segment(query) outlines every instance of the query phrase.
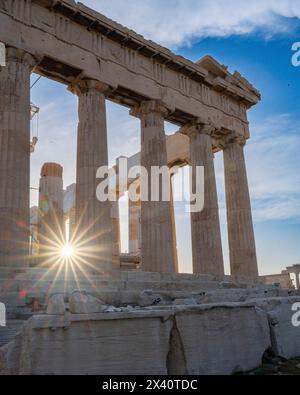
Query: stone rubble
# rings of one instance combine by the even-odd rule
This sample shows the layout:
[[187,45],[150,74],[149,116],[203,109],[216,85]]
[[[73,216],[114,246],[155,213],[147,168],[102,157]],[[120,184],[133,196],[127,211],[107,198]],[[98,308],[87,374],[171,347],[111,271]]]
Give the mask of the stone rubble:
[[69,298],[69,309],[70,313],[75,314],[87,314],[98,313],[106,311],[108,307],[104,302],[87,293],[86,291],[74,291]]
[[138,304],[141,307],[146,307],[155,305],[159,305],[162,301],[163,303],[163,297],[159,294],[152,292],[154,291],[149,290],[145,290],[139,295]]
[[[0,374],[8,373],[51,374],[99,374],[113,374],[117,371],[124,374],[231,374],[251,371],[260,366],[263,356],[267,350],[271,350],[277,358],[291,359],[300,355],[300,330],[291,325],[292,305],[300,300],[297,291],[286,297],[279,296],[284,291],[274,287],[257,286],[255,290],[252,286],[244,286],[240,288],[223,288],[198,294],[192,291],[186,293],[186,297],[176,298],[165,297],[162,289],[159,294],[148,289],[138,294],[140,303],[135,303],[110,305],[92,295],[89,290],[73,290],[69,295],[55,294],[50,297],[44,311],[34,315],[10,344],[0,349]],[[23,365],[19,366],[20,352],[25,353],[27,358]],[[62,341],[65,345],[63,349],[57,349],[55,345]],[[17,371],[10,370],[9,366],[13,366]],[[131,361],[126,357],[131,354]]]
[[51,315],[64,315],[66,311],[65,300],[64,294],[55,294],[57,295],[52,295],[49,299],[47,307],[46,314]]

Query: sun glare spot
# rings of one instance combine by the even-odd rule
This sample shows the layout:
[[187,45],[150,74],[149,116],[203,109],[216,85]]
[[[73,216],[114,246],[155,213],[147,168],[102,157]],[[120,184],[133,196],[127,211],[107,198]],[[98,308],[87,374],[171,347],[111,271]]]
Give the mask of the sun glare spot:
[[62,257],[66,258],[70,258],[73,254],[73,249],[70,245],[66,245],[62,247],[61,253]]

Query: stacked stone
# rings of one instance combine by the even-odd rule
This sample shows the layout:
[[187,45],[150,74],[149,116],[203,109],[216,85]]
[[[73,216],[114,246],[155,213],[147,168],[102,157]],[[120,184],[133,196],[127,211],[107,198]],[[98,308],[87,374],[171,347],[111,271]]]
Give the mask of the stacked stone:
[[6,59],[7,65],[0,68],[0,266],[11,267],[28,265],[30,227],[29,220],[30,156],[30,75],[35,63],[35,59],[24,51],[12,48],[7,48]]

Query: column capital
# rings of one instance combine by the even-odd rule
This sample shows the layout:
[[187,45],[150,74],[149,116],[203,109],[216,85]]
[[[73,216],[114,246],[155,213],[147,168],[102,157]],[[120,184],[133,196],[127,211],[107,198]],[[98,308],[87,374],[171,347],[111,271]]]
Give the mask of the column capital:
[[168,115],[169,111],[162,101],[160,100],[150,100],[148,101],[144,101],[140,103],[141,104],[136,106],[131,109],[130,114],[131,115],[138,118],[152,114],[160,114],[164,116],[165,117]]
[[91,91],[97,91],[105,95],[106,96],[111,92],[112,88],[108,85],[100,81],[91,79],[79,79],[70,85],[69,90],[74,94],[79,95],[87,93]]
[[240,135],[236,135],[235,133],[231,133],[231,134],[225,136],[221,138],[217,138],[215,141],[216,145],[221,149],[223,150],[227,148],[228,146],[236,144],[237,145],[244,147],[246,144],[246,139],[244,136]]
[[180,129],[180,133],[181,133],[190,137],[191,139],[199,134],[204,134],[212,137],[217,129],[217,127],[210,119],[206,120],[202,119],[203,118],[198,118],[196,119],[190,123],[184,126]]
[[9,61],[21,63],[26,63],[32,69],[39,63],[41,59],[40,60],[38,56],[34,56],[27,52],[21,49],[19,49],[12,47],[7,47],[6,50],[6,60]]

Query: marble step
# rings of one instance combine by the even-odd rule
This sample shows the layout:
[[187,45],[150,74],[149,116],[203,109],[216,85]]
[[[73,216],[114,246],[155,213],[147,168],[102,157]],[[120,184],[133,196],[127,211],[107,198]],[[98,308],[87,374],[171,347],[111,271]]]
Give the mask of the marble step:
[[6,327],[0,327],[0,348],[12,341],[21,329],[25,322],[25,320],[9,320],[11,319],[7,320]]
[[0,294],[0,302],[4,303],[6,306],[17,307],[25,307],[26,305],[26,295],[18,292],[6,292]]
[[24,274],[29,270],[28,268],[16,267],[8,267],[10,268],[5,267],[1,267],[1,264],[0,266],[0,278],[3,279],[12,279],[19,275]]
[[[175,274],[171,274],[149,273],[138,271],[121,271],[117,273],[112,277],[107,275],[93,274],[88,273],[85,275],[79,272],[76,273],[76,278],[83,280],[87,278],[92,281],[94,280],[109,281],[113,280],[118,281],[214,281],[214,277],[209,275]],[[64,280],[66,279],[71,280],[75,278],[73,273],[69,273],[68,278],[63,270],[59,273],[55,270],[49,270],[45,269],[35,268],[21,274],[16,277],[21,280],[52,280],[55,278],[58,280]],[[2,278],[1,271],[0,272],[0,278]]]
[[28,320],[33,314],[32,308],[28,307],[21,307],[7,306],[6,311],[6,313],[7,319],[14,320]]
[[[40,281],[24,280],[17,280],[7,283],[6,280],[0,280],[0,301],[5,298],[6,301],[8,297],[21,303],[25,299],[29,300],[37,297],[41,298],[45,298],[47,294],[62,293],[60,292],[70,293],[75,290],[81,289],[90,293],[113,292],[141,292],[147,290],[151,290],[155,292],[171,292],[202,293],[206,293],[211,291],[222,290],[226,291],[221,284],[215,281],[163,281],[107,281],[97,280],[92,282],[84,281],[77,282],[71,281],[64,281],[58,280],[54,282],[45,280]],[[252,289],[243,287],[237,288],[236,286],[235,290],[241,289],[249,292]],[[263,289],[269,289],[265,287]]]

